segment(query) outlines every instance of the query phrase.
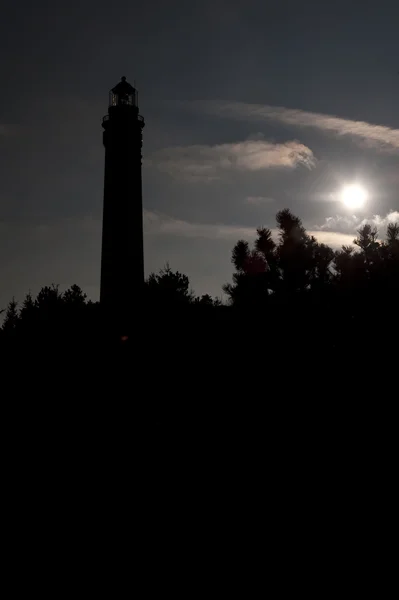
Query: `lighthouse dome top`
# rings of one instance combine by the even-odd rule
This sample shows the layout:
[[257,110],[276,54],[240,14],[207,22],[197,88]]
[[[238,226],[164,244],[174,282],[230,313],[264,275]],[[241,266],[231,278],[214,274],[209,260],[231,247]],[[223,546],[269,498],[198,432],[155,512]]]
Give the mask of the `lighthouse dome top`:
[[127,81],[124,75],[116,86],[111,89],[110,94],[110,106],[128,105],[133,106],[137,106],[137,92],[135,88],[129,83]]
[[112,87],[112,92],[117,93],[115,94],[128,93],[132,93],[136,90],[135,89],[130,83],[128,83],[125,76],[123,76],[118,84],[113,88]]

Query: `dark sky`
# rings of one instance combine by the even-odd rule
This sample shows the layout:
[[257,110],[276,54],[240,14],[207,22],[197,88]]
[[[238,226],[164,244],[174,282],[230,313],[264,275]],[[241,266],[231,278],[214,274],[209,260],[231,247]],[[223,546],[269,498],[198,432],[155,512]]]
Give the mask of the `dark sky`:
[[[196,293],[220,294],[222,284],[231,278],[230,251],[238,237],[252,238],[256,225],[274,226],[275,212],[289,206],[320,239],[336,246],[352,240],[357,226],[366,218],[375,221],[382,233],[389,219],[399,218],[399,3],[395,0],[310,1],[204,0],[199,3],[173,0],[70,2],[21,1],[3,6],[0,23],[0,70],[2,86],[0,105],[0,309],[13,295],[21,301],[26,292],[54,282],[64,287],[76,282],[95,300],[99,291],[103,164],[101,117],[107,112],[108,92],[124,75],[140,89],[140,109],[145,118],[143,169],[146,271],[157,270],[169,260],[171,267],[188,273]],[[368,190],[368,201],[362,209],[352,212],[338,199],[341,187],[357,181]]]

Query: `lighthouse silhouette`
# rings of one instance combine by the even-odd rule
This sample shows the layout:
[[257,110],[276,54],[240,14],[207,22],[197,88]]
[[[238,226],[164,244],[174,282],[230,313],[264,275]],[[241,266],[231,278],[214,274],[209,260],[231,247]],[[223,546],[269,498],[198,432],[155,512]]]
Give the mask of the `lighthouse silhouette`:
[[130,314],[141,305],[144,286],[143,228],[142,185],[141,169],[142,165],[142,131],[144,127],[144,118],[139,114],[137,90],[122,77],[121,81],[110,91],[108,113],[102,120],[105,154],[103,219],[101,269],[100,303],[108,316],[114,315],[119,324],[128,327],[130,322]]

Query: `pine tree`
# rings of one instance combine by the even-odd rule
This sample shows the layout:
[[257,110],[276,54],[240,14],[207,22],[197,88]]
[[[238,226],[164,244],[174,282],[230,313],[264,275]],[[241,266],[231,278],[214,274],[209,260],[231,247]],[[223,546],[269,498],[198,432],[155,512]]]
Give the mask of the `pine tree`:
[[15,331],[20,320],[20,316],[17,309],[18,305],[14,297],[8,304],[5,317],[2,328],[4,332],[10,333]]

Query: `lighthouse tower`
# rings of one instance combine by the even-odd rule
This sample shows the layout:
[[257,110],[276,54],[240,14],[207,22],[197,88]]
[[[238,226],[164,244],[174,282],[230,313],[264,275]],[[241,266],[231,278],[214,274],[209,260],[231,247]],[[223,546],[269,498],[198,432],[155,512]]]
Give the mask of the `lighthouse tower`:
[[130,321],[129,317],[142,298],[144,282],[143,235],[142,185],[141,171],[142,159],[142,131],[144,127],[144,118],[139,114],[137,90],[126,81],[126,77],[122,77],[121,81],[110,91],[108,113],[103,119],[103,142],[105,149],[105,164],[101,272],[100,303],[109,315],[114,315],[125,324]]

